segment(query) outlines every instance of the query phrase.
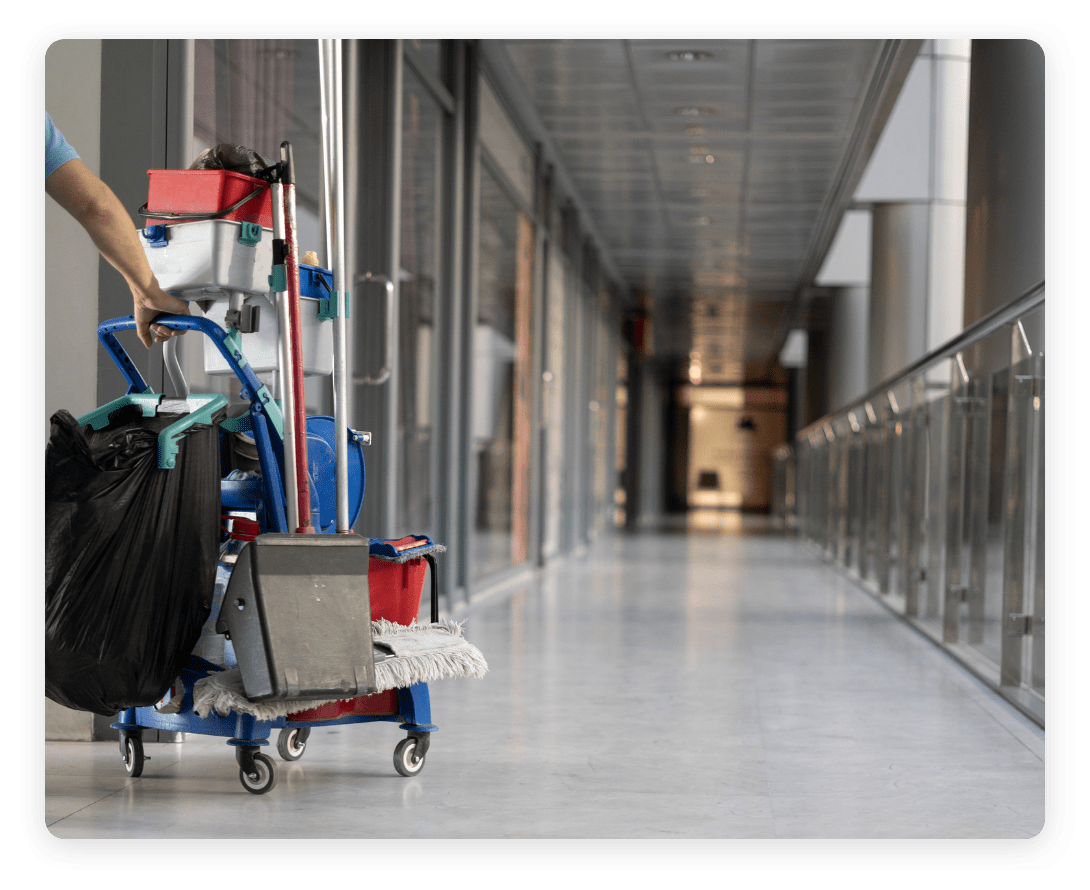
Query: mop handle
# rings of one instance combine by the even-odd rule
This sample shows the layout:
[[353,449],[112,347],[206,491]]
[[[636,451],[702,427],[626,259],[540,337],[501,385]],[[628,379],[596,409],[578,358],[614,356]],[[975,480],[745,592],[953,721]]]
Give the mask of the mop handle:
[[307,463],[306,416],[300,312],[300,293],[296,218],[294,165],[291,144],[285,140],[281,145],[281,183],[283,187],[284,259],[287,289],[286,293],[289,329],[287,341],[290,364],[289,372],[292,380],[293,402],[291,409],[294,431],[293,454],[296,496],[299,524],[295,533],[314,533],[311,523]]

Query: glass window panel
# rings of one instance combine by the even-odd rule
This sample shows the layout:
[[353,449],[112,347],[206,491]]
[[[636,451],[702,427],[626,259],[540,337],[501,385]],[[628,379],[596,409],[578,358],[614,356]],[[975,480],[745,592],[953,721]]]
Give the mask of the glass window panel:
[[[195,40],[193,145],[192,158],[221,142],[253,149],[271,164],[279,160],[281,142],[288,141],[292,145],[296,176],[297,227],[300,252],[316,251],[320,265],[328,266],[320,214],[321,176],[321,95],[319,73],[318,44],[316,40],[201,40]],[[239,388],[233,377],[208,376],[203,373],[205,345],[200,337],[186,337],[180,348],[180,357],[192,391],[222,392],[234,400]],[[329,377],[311,377],[306,380],[306,401],[308,413],[330,413],[333,407]],[[263,381],[275,391],[275,374],[261,374]]]
[[526,559],[529,485],[530,324],[533,227],[508,198],[490,171],[482,164],[480,180],[480,214],[478,255],[478,311],[473,336],[473,486],[470,571],[474,579]]
[[279,161],[280,145],[284,140],[291,142],[296,170],[296,194],[300,248],[321,252],[322,240],[319,212],[321,188],[321,99],[317,40],[195,40],[194,113],[194,158],[203,150],[223,142],[251,148],[271,163]]
[[592,446],[594,450],[594,466],[592,530],[596,532],[604,528],[604,507],[609,496],[607,475],[609,442],[607,434],[610,420],[609,399],[610,390],[611,348],[608,325],[604,315],[599,315],[597,321],[597,334],[594,400],[592,404]]
[[480,81],[480,139],[488,150],[504,175],[526,206],[533,206],[534,161],[530,150],[511,122],[486,80],[482,77]]
[[423,64],[429,72],[433,74],[442,81],[441,62],[441,42],[437,40],[406,40],[405,44],[414,51],[414,60]]
[[434,455],[435,406],[433,392],[437,377],[434,321],[439,267],[442,137],[445,116],[415,74],[408,68],[404,69],[401,192],[401,253],[399,331],[399,386],[398,429],[400,462],[398,507],[401,527],[408,533],[432,534],[435,530]]
[[565,262],[554,244],[549,251],[547,278],[547,297],[545,303],[545,369],[542,391],[542,422],[545,429],[543,458],[545,468],[544,519],[542,550],[546,558],[555,555],[560,550],[564,456],[564,420],[563,401],[565,382],[565,324],[564,311],[567,274]]

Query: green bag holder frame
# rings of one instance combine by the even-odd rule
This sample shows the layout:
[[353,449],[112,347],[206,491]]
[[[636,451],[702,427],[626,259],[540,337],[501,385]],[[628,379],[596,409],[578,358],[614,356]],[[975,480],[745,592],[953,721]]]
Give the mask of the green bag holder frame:
[[[185,400],[189,406],[198,403],[189,413],[159,433],[158,464],[161,469],[174,468],[179,447],[178,442],[186,430],[198,423],[210,424],[214,413],[227,405],[227,397],[221,394],[192,394]],[[111,414],[121,408],[133,405],[139,406],[144,417],[155,417],[163,398],[163,394],[147,393],[130,393],[78,418],[78,422],[81,426],[89,424],[94,430],[100,430],[108,425]]]

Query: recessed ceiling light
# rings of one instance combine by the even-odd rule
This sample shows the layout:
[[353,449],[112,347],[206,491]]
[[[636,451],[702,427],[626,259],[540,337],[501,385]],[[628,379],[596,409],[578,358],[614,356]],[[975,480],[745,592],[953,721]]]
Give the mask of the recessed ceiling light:
[[689,157],[689,162],[696,164],[712,164],[715,160],[714,156],[710,154],[691,154]]
[[695,117],[708,116],[714,114],[713,108],[703,106],[683,106],[674,110],[676,114],[687,117]]
[[681,51],[675,51],[667,53],[667,58],[672,61],[687,62],[703,61],[710,58],[710,54],[702,51],[685,50]]

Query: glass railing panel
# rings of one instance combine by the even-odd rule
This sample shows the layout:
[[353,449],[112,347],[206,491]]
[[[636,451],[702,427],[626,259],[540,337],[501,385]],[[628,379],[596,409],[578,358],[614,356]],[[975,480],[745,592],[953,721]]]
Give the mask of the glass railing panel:
[[891,557],[896,525],[896,498],[894,494],[894,463],[896,416],[887,398],[883,398],[874,406],[878,417],[876,441],[876,509],[875,548],[873,563],[874,579],[880,594],[887,594],[890,588]]
[[862,537],[859,575],[865,581],[872,581],[877,579],[876,558],[878,543],[878,513],[882,466],[882,428],[883,422],[871,404],[867,403],[862,407],[863,445],[863,476]]
[[922,374],[910,377],[907,404],[903,412],[902,451],[902,516],[899,549],[899,591],[903,601],[904,614],[914,616],[918,614],[923,565],[921,561],[925,499],[926,451],[924,438],[927,430],[927,411],[926,382]]
[[949,426],[953,403],[950,384],[950,368],[946,368],[948,381],[943,389],[930,389],[927,405],[927,430],[924,440],[926,455],[924,526],[921,560],[925,573],[922,595],[918,617],[934,626],[937,631],[941,626],[943,612],[945,583],[945,541],[949,499],[947,495],[947,481],[949,474],[946,445],[949,438]]
[[986,380],[988,430],[986,491],[980,492],[979,497],[984,505],[982,540],[977,543],[979,559],[983,561],[978,589],[974,590],[969,612],[966,641],[990,661],[999,664],[1001,643],[1004,564],[1004,480],[1006,469],[1008,411],[1010,370],[993,372]]
[[1043,698],[1045,691],[1046,659],[1045,652],[1045,424],[1045,357],[1038,354],[1036,371],[1039,383],[1037,395],[1034,401],[1032,419],[1035,445],[1034,470],[1036,478],[1035,511],[1030,527],[1034,559],[1031,614],[1032,618],[1030,647],[1027,672],[1029,686]]
[[932,636],[1031,715],[1043,722],[1045,673],[1044,291],[1042,287],[997,310],[859,401],[801,431],[787,454],[777,456],[780,485],[791,486],[791,495],[778,495],[786,526],[789,500],[795,528],[836,564]]

